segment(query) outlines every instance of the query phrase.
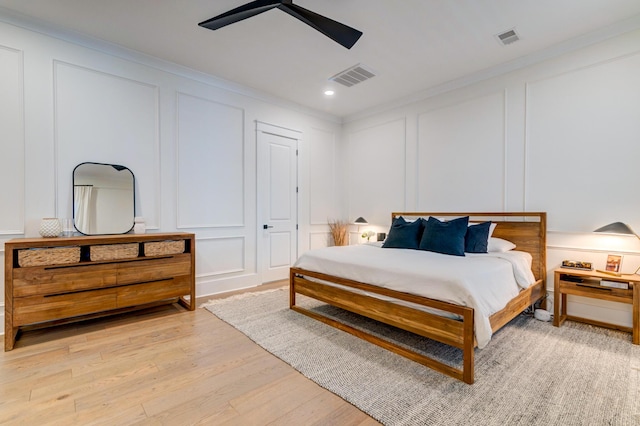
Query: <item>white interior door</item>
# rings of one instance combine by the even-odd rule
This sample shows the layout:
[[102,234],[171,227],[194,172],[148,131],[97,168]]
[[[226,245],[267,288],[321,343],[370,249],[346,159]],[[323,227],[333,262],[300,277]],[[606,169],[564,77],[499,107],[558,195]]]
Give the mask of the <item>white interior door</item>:
[[289,268],[297,258],[297,148],[301,133],[263,123],[257,123],[257,144],[258,162],[257,166],[258,192],[258,241],[259,249],[258,258],[261,265],[262,282],[268,282],[288,278]]

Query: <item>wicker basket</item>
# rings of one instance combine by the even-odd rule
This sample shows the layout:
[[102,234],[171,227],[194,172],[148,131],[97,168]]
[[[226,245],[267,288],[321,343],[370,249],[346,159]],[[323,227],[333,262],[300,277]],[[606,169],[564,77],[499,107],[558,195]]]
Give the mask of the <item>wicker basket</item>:
[[185,249],[185,240],[169,240],[171,241],[148,242],[144,244],[144,256],[153,256],[166,255],[179,254],[184,253]]
[[115,260],[133,258],[137,257],[139,253],[139,243],[129,243],[127,244],[110,244],[90,246],[89,252],[90,252],[90,261],[96,261]]
[[67,264],[78,263],[80,260],[80,247],[75,247],[70,247],[37,248],[20,250],[18,252],[18,263],[20,267],[41,266],[45,266]]

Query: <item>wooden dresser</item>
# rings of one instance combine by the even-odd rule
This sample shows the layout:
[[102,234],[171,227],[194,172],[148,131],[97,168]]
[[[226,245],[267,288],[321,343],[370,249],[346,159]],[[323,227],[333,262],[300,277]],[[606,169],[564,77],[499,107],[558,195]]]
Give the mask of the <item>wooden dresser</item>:
[[5,242],[5,351],[12,350],[20,328],[37,328],[113,314],[146,307],[156,304],[178,302],[191,311],[195,309],[195,235],[187,233],[159,233],[155,234],[139,234],[46,238],[16,239]]

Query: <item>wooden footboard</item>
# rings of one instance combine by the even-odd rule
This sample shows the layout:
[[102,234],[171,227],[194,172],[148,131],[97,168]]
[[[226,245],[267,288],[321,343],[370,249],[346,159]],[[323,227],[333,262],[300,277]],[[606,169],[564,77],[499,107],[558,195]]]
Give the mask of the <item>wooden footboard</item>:
[[[470,384],[474,383],[474,349],[475,345],[473,309],[405,293],[398,292],[354,281],[291,267],[290,276],[290,308],[296,311],[328,324],[450,376]],[[300,294],[367,317],[414,333],[463,350],[463,369],[457,369],[441,362],[330,318],[296,305],[296,294]],[[349,290],[349,288],[370,292],[436,309],[460,316],[461,320],[451,319]],[[338,284],[344,287],[338,287],[308,279],[306,277]]]
[[[470,384],[474,383],[474,352],[476,344],[474,333],[474,309],[392,290],[342,278],[293,267],[290,271],[290,308],[298,312],[342,330],[445,374]],[[491,329],[495,332],[505,325],[527,308],[544,299],[546,292],[546,213],[393,213],[392,218],[399,216],[461,216],[466,215],[499,220],[494,235],[516,243],[516,249],[529,252],[533,259],[532,270],[537,281],[530,287],[522,291],[501,310],[490,317]],[[399,328],[462,350],[463,356],[462,368],[458,369],[434,359],[310,310],[296,304],[297,293]],[[364,294],[356,290],[380,295],[457,315],[460,319],[456,320]]]
[[[290,268],[290,308],[298,312],[354,335],[435,370],[469,384],[474,384],[474,349],[476,345],[474,334],[474,309],[383,288],[298,268]],[[296,305],[296,294],[300,294],[422,336],[462,350],[463,356],[462,368],[458,369],[429,357],[310,310]],[[523,291],[502,310],[491,316],[490,322],[494,333],[543,296],[543,283],[539,280],[535,285]],[[374,293],[417,304],[460,316],[460,320],[452,319],[352,291],[350,288]],[[329,283],[338,284],[342,287],[319,282],[314,280],[321,280]]]

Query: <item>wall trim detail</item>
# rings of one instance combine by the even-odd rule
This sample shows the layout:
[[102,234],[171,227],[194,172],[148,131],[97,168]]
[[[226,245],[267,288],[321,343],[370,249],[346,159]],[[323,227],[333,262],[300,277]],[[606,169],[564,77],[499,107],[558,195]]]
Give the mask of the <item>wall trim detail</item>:
[[341,118],[335,115],[312,109],[275,96],[271,94],[246,87],[214,75],[194,70],[185,66],[135,51],[120,45],[86,35],[83,35],[54,24],[48,23],[16,13],[0,6],[0,21],[26,30],[35,32],[68,43],[87,49],[96,50],[107,55],[113,56],[123,60],[141,64],[145,66],[204,84],[259,101],[265,102],[300,112],[311,117],[315,117],[335,123],[341,123]]
[[153,165],[153,172],[156,184],[154,185],[155,199],[155,204],[154,206],[156,223],[148,223],[146,228],[151,230],[160,229],[159,224],[162,223],[162,194],[160,188],[161,174],[160,118],[159,87],[157,85],[97,69],[65,61],[53,59],[53,122],[54,186],[54,209],[57,217],[64,217],[68,214],[60,212],[60,203],[59,184],[60,180],[59,143],[58,100],[59,96],[58,79],[59,67],[65,66],[93,74],[112,78],[144,87],[152,90],[154,95],[154,118],[155,122],[153,148],[156,159]]
[[[547,250],[556,250],[563,251],[565,250],[590,253],[598,253],[605,254],[614,252],[614,250],[608,249],[589,248],[573,246],[569,245],[547,245]],[[628,255],[640,255],[640,251],[619,250],[615,250],[615,254]]]
[[239,268],[233,268],[215,272],[196,274],[196,279],[213,277],[217,277],[246,271],[246,237],[242,235],[237,235],[235,236],[218,236],[200,237],[196,237],[196,262],[199,251],[197,247],[199,242],[213,241],[228,240],[242,240],[242,266]]
[[13,204],[21,206],[20,207],[18,228],[16,229],[0,229],[0,235],[25,235],[25,223],[26,201],[25,193],[26,177],[26,137],[25,114],[25,92],[24,75],[25,71],[24,64],[24,52],[23,50],[0,44],[0,49],[18,56],[17,61],[17,66],[19,90],[18,108],[19,112],[20,140],[22,147],[21,171],[20,176],[21,181],[19,183],[22,188],[21,195],[22,199]]
[[295,139],[299,142],[302,142],[302,131],[293,129],[286,127],[272,124],[256,120],[256,130],[260,132],[288,138]]
[[[424,135],[424,130],[420,125],[422,117],[432,113],[458,107],[462,105],[468,104],[488,98],[499,95],[501,99],[502,113],[502,169],[502,184],[500,197],[503,210],[507,210],[508,166],[508,88],[501,88],[503,89],[487,91],[471,97],[467,97],[446,103],[435,108],[431,108],[417,113],[416,118],[416,124],[417,128],[416,135],[416,146],[415,161],[419,163],[421,151],[421,140],[421,136]],[[420,206],[420,187],[421,179],[420,168],[416,164],[415,183],[415,198],[416,206]]]
[[[176,105],[174,121],[176,128],[175,158],[176,180],[176,229],[204,229],[227,228],[241,228],[245,226],[244,219],[246,215],[246,179],[247,175],[246,164],[246,153],[245,142],[246,138],[245,129],[245,124],[246,118],[245,109],[237,106],[216,101],[207,97],[195,95],[182,91],[176,91],[175,101]],[[180,214],[180,172],[179,167],[180,161],[180,157],[179,153],[181,144],[179,115],[180,111],[180,97],[187,97],[218,105],[239,111],[242,117],[241,130],[242,147],[241,148],[242,164],[241,168],[242,180],[241,186],[242,198],[241,212],[240,217],[242,221],[237,223],[221,224],[211,223],[189,224],[181,223]]]
[[343,117],[343,123],[348,123],[360,120],[398,108],[430,99],[442,94],[469,86],[537,64],[604,41],[609,39],[640,28],[640,15],[636,15],[623,21],[612,24],[587,34],[559,43],[547,48],[487,69],[446,82],[412,94],[403,98],[388,102],[366,110]]

